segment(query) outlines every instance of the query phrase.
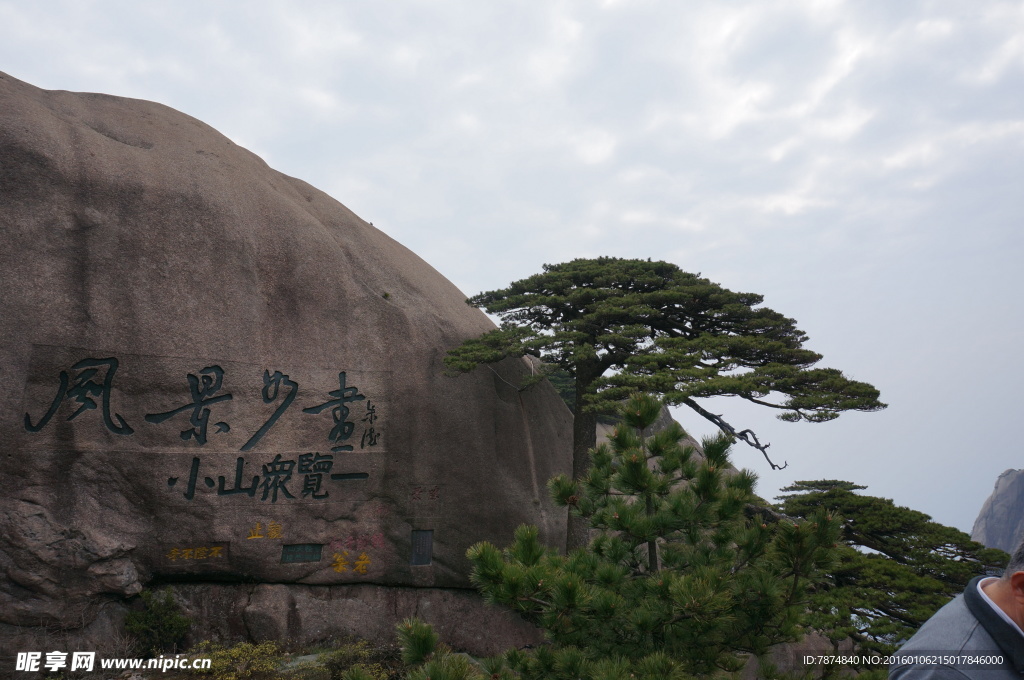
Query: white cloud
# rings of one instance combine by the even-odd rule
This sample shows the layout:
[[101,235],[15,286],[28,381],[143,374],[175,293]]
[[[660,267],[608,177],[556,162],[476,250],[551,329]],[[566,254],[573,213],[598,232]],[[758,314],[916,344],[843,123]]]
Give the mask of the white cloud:
[[[934,174],[945,174],[957,170],[958,160],[973,149],[983,146],[997,144],[1001,146],[1014,141],[1019,147],[1024,145],[1024,119],[1015,121],[1004,121],[988,123],[970,123],[958,125],[940,133],[931,135],[911,142],[881,160],[884,168],[897,170],[924,169]],[[930,186],[937,179],[933,178],[918,186]]]
[[273,14],[273,30],[285,32],[282,36],[274,42],[293,57],[303,61],[314,61],[335,58],[338,54],[357,50],[365,47],[365,38],[353,26],[353,19],[348,16],[341,5],[325,9],[323,5],[317,6],[314,11],[299,11],[294,7],[276,6],[269,6]]
[[902,148],[882,160],[882,167],[900,169],[917,166],[929,166],[934,164],[939,156],[938,145],[933,141],[918,141]]
[[690,219],[663,215],[651,210],[641,209],[628,210],[622,213],[620,219],[625,224],[637,226],[650,226],[675,231],[700,232],[705,230],[705,225]]
[[551,88],[558,85],[575,72],[579,56],[578,52],[581,37],[583,33],[583,25],[569,14],[561,4],[554,4],[549,7],[544,32],[540,37],[539,44],[531,46],[525,57],[528,77],[532,84],[545,88]]
[[813,208],[820,208],[830,205],[830,202],[821,197],[816,195],[816,188],[815,175],[807,175],[798,184],[782,192],[774,193],[754,200],[753,202],[761,210],[768,213],[779,213],[789,216],[800,214]]
[[294,91],[299,101],[305,105],[316,109],[321,115],[326,114],[336,115],[341,112],[342,106],[341,101],[336,93],[329,90],[313,87],[300,87]]
[[[824,59],[821,67],[812,81],[802,88],[799,97],[781,109],[780,115],[798,121],[818,114],[828,98],[840,84],[854,72],[860,62],[874,50],[872,40],[851,28],[843,28],[836,32],[832,46],[832,53]],[[854,121],[865,113],[859,111],[853,113]]]
[[875,111],[855,107],[851,107],[832,117],[822,117],[816,120],[812,124],[813,133],[818,137],[840,141],[847,141],[863,129],[872,119],[875,115]]
[[1003,77],[1006,71],[1013,67],[1024,68],[1024,34],[1018,34],[1009,37],[992,52],[987,60],[974,75],[975,79],[982,83],[991,83]]
[[608,161],[612,156],[616,147],[616,139],[606,130],[592,128],[570,136],[569,139],[574,148],[576,154],[581,161],[587,164],[596,164]]
[[955,30],[955,25],[953,21],[948,19],[940,19],[928,18],[917,23],[914,28],[921,37],[927,39],[942,39],[951,36]]
[[390,61],[399,71],[409,75],[415,75],[423,56],[419,50],[410,45],[399,45],[390,53]]

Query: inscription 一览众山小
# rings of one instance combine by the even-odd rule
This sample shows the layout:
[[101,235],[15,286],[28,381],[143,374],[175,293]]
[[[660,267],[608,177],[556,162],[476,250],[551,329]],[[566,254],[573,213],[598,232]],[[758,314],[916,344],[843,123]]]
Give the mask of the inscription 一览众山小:
[[[316,453],[300,454],[297,459],[282,459],[282,454],[276,454],[273,459],[262,465],[262,475],[246,476],[244,470],[248,460],[241,456],[236,459],[235,476],[231,488],[224,476],[218,476],[216,481],[210,476],[203,477],[203,483],[210,490],[216,489],[216,496],[243,494],[251,498],[256,498],[257,492],[261,493],[260,500],[277,503],[279,496],[283,499],[297,499],[289,488],[294,469],[304,470],[302,488],[296,490],[303,499],[323,500],[329,498],[329,492],[321,489],[324,478],[336,483],[368,480],[370,474],[362,472],[333,473],[333,456]],[[187,501],[195,497],[203,459],[197,456],[192,459],[185,490],[181,493]],[[170,477],[167,481],[168,487],[174,488],[179,482],[179,477]]]

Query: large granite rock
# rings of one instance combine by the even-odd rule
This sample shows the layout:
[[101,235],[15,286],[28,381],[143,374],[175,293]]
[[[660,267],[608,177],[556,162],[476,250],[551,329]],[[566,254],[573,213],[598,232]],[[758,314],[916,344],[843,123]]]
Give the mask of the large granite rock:
[[454,286],[415,255],[320,191],[280,173],[203,123],[159,104],[96,94],[44,91],[0,73],[0,398],[3,473],[0,485],[0,629],[88,627],[105,605],[135,594],[149,582],[279,584],[348,588],[354,584],[467,588],[466,547],[482,539],[506,544],[519,523],[536,523],[551,544],[561,543],[565,517],[548,502],[545,481],[570,467],[571,416],[549,384],[513,389],[529,367],[515,359],[456,379],[442,375],[445,350],[494,326]]
[[997,478],[993,492],[984,503],[972,529],[971,538],[991,548],[998,548],[1010,553],[1024,540],[1024,470],[1008,469]]

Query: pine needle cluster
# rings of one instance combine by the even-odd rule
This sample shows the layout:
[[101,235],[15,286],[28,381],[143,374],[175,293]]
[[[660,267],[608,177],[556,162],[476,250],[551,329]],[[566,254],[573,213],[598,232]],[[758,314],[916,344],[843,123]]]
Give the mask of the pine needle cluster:
[[867,487],[842,480],[797,481],[782,491],[789,492],[779,497],[779,511],[795,517],[807,517],[824,509],[843,517],[839,562],[813,596],[811,624],[837,643],[851,640],[861,652],[884,656],[890,654],[917,631],[938,609],[964,590],[970,580],[979,575],[998,573],[1010,558],[1004,551],[986,548],[958,529],[940,524],[924,513],[896,505],[892,500],[859,493]]
[[730,440],[723,436],[705,440],[701,456],[678,425],[645,437],[661,408],[661,402],[650,396],[635,396],[623,408],[623,421],[608,444],[595,448],[587,477],[576,481],[563,476],[549,482],[554,498],[590,523],[593,538],[588,546],[563,556],[540,544],[536,527],[520,526],[510,547],[502,550],[484,541],[467,552],[474,566],[471,579],[488,601],[511,607],[543,628],[551,644],[529,651],[511,651],[486,667],[491,677],[538,679],[614,678],[649,679],[708,677],[740,669],[751,655],[760,657],[773,645],[800,637],[811,586],[831,562],[840,531],[839,520],[823,511],[803,522],[766,522],[754,511],[754,474],[733,469],[729,463]]

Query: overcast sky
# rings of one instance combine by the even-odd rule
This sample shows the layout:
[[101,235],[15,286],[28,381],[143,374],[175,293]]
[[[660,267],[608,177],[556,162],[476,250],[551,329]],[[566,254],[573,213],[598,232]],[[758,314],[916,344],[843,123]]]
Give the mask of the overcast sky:
[[[1001,471],[1024,466],[1019,436],[1024,336],[1021,216],[1024,200],[1024,1],[650,0],[476,2],[451,0],[319,2],[0,1],[0,70],[42,88],[98,92],[154,100],[201,119],[280,170],[319,187],[421,256],[469,295],[540,272],[542,264],[603,255],[668,260],[734,290],[763,294],[766,305],[797,320],[826,365],[878,386],[889,409],[821,424],[779,423],[771,412],[725,399],[710,404],[735,425],[755,429],[785,470],[773,473],[756,450],[738,445],[734,462],[760,473],[759,494],[769,498],[794,479],[845,479],[967,531]],[[678,411],[682,425],[699,435],[712,430],[693,413]]]

